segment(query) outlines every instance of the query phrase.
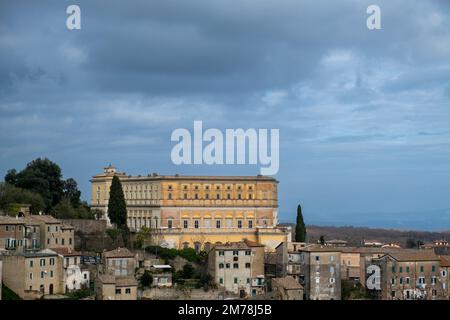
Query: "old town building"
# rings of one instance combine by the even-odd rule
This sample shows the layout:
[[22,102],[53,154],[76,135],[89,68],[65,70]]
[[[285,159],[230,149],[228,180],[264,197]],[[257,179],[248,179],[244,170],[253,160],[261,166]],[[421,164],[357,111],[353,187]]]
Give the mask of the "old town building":
[[138,286],[137,282],[134,277],[116,277],[112,275],[101,274],[97,278],[95,282],[95,296],[97,300],[137,300],[137,292]]
[[214,281],[219,287],[225,291],[240,295],[242,297],[248,295],[255,296],[265,292],[264,261],[264,246],[248,240],[238,242],[232,242],[215,246],[209,253],[208,258],[208,273],[212,276]]
[[14,253],[3,256],[3,280],[5,285],[17,294],[24,299],[37,299],[45,295],[59,294],[64,293],[62,267],[61,265],[62,261],[55,252],[44,251],[29,253]]
[[158,236],[157,240],[160,245],[175,248],[191,247],[198,250],[211,248],[213,244],[241,241],[245,238],[266,245],[268,249],[274,249],[280,242],[289,241],[290,234],[285,227],[278,227],[278,181],[272,178],[264,176],[188,176],[172,175],[172,176],[152,174],[145,176],[133,176],[118,172],[115,167],[107,166],[102,174],[95,175],[91,181],[92,207],[103,210],[106,218],[110,187],[114,176],[118,177],[121,182],[127,206],[127,220],[129,228],[133,231],[139,231],[142,226],[151,227]]
[[0,249],[4,249],[9,251],[22,252],[30,250],[38,250],[40,247],[40,228],[38,223],[21,217],[0,216]]
[[61,264],[63,277],[62,281],[63,281],[64,290],[66,293],[71,291],[89,288],[90,278],[90,272],[82,267],[81,260],[81,253],[73,250],[69,248],[54,248],[45,250],[49,252],[54,252],[58,255],[62,262]]
[[40,239],[41,249],[52,248],[67,248],[74,249],[74,229],[71,225],[66,224],[50,215],[30,215],[25,217],[26,224],[36,224],[40,226]]
[[306,299],[315,300],[341,300],[341,276],[340,265],[341,253],[339,249],[327,246],[315,245],[309,245],[307,246],[298,248],[297,250],[300,254],[298,255],[299,273],[298,278],[300,283],[304,287]]
[[410,300],[417,299],[430,300],[447,299],[446,293],[448,284],[441,279],[441,259],[431,250],[406,250],[404,251],[392,252],[372,261],[381,268],[381,285],[380,298],[384,300]]

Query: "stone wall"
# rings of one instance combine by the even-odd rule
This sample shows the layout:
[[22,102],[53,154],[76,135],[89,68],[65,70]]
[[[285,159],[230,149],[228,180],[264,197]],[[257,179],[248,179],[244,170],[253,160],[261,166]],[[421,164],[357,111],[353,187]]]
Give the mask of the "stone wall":
[[141,297],[142,299],[163,300],[218,300],[220,291],[218,290],[210,290],[206,292],[202,289],[188,289],[182,290],[175,288],[152,288],[140,292]]
[[105,220],[100,220],[80,219],[62,219],[63,223],[65,223],[73,226],[74,227],[74,231],[77,232],[77,231],[82,232],[86,234],[102,234],[106,231],[107,225],[107,221]]

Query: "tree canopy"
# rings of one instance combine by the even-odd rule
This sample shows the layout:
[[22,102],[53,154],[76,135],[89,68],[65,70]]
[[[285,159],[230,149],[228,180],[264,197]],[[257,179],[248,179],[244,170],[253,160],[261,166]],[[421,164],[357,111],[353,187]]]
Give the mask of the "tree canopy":
[[117,228],[122,229],[127,228],[127,215],[126,204],[121,183],[118,177],[114,175],[110,189],[110,193],[108,205],[108,215],[111,222],[117,226]]
[[306,242],[306,228],[303,217],[301,205],[298,205],[297,210],[297,216],[295,234],[295,241],[298,242]]
[[0,209],[7,212],[12,203],[31,204],[31,213],[36,214],[42,211],[49,213],[58,218],[87,219],[93,219],[97,213],[91,210],[86,202],[81,202],[81,192],[78,188],[78,184],[73,178],[63,179],[61,168],[55,163],[46,158],[38,158],[28,163],[24,169],[19,172],[15,169],[10,169],[5,176],[4,181],[0,189]]

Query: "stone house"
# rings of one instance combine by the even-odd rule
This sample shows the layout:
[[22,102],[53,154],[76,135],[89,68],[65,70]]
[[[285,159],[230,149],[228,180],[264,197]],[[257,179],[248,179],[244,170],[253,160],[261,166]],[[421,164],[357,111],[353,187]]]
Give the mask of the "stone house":
[[249,240],[245,240],[240,242],[231,242],[215,246],[208,254],[208,271],[219,288],[227,292],[238,294],[242,297],[247,295],[256,296],[265,293],[264,258],[264,245]]
[[297,280],[290,276],[280,278],[273,278],[271,281],[272,291],[277,293],[277,297],[281,300],[303,300],[304,294],[303,286],[299,284]]

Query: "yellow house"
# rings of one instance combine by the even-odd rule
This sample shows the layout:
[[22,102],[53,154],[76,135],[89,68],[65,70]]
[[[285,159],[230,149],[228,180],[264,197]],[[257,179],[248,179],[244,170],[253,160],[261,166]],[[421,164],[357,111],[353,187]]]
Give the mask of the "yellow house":
[[164,175],[150,174],[146,176],[133,176],[118,172],[114,166],[107,166],[102,173],[94,176],[91,180],[92,206],[105,212],[104,218],[108,220],[107,211],[111,183],[114,176],[118,176],[121,182],[127,206],[127,221],[129,228],[133,231],[138,231],[144,226],[152,229],[156,240],[159,245],[175,248],[192,247],[197,250],[208,249],[215,244],[240,241],[246,239],[264,244],[270,250],[274,250],[279,243],[290,240],[290,232],[286,228],[278,227],[278,181],[270,177],[264,176],[196,176]]

